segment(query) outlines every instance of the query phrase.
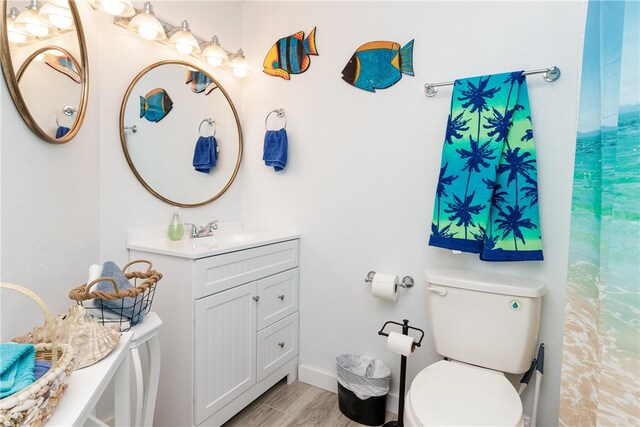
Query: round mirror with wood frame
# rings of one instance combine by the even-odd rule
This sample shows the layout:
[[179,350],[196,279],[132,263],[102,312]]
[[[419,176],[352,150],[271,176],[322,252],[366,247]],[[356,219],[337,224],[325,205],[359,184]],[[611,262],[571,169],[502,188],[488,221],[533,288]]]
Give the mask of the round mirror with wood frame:
[[[237,175],[242,158],[243,142],[241,125],[237,111],[229,94],[207,71],[191,63],[179,60],[166,60],[147,66],[133,79],[124,96],[121,107],[119,123],[121,144],[126,160],[135,176],[145,189],[160,200],[172,205],[182,207],[197,207],[213,202],[228,190]],[[202,156],[213,163],[201,167]]]
[[[16,108],[27,126],[39,137],[48,143],[61,144],[69,141],[79,132],[86,112],[89,78],[86,43],[79,14],[74,0],[68,0],[69,11],[72,21],[72,27],[66,30],[56,29],[54,37],[29,37],[34,43],[17,44],[10,41],[8,27],[9,1],[2,0],[2,15],[0,30],[0,60],[6,84]],[[59,121],[61,114],[76,117],[63,134],[59,136],[60,125]],[[47,62],[51,67],[37,65],[49,53],[53,54],[53,59]],[[78,86],[71,97],[68,88],[71,84]],[[34,87],[32,82],[36,82],[40,87]],[[71,51],[76,52],[75,58]]]

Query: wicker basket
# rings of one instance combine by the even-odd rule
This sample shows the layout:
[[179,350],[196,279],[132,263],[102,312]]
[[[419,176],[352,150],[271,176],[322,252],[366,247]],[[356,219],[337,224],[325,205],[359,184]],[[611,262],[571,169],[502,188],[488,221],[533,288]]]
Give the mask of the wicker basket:
[[67,344],[58,344],[55,326],[55,322],[51,321],[51,315],[49,309],[41,298],[31,291],[19,285],[0,283],[0,288],[13,290],[21,293],[29,297],[38,304],[45,316],[45,324],[51,328],[52,343],[35,344],[35,356],[37,360],[52,361],[52,366],[46,374],[32,384],[20,391],[0,400],[0,426],[18,426],[23,425],[35,427],[42,426],[50,417],[68,385],[67,381],[73,369],[73,348]]
[[[162,274],[154,270],[151,262],[146,260],[136,260],[125,265],[122,270],[128,280],[134,279],[134,287],[125,290],[119,289],[115,280],[109,277],[101,277],[88,283],[76,287],[69,293],[69,297],[83,307],[97,319],[102,319],[102,324],[106,326],[117,324],[121,332],[126,332],[133,324],[127,325],[129,318],[121,314],[125,310],[131,310],[133,319],[138,318],[142,313],[146,314],[150,311],[157,282],[162,279]],[[111,309],[110,311],[120,312],[119,322],[108,322],[105,318],[103,305],[97,306],[89,302],[94,299],[111,300],[122,300],[119,310]],[[114,291],[105,291],[95,290],[90,292],[91,287],[101,281],[110,281],[113,285]],[[127,273],[128,268],[137,263],[147,264],[147,271],[132,271]],[[126,297],[134,299],[125,303]]]

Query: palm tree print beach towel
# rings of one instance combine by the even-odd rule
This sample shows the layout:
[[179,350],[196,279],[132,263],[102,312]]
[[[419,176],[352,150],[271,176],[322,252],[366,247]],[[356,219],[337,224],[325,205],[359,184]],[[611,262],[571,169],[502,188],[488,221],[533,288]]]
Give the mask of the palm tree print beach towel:
[[543,259],[539,221],[536,160],[531,117],[525,76],[522,71],[455,80],[450,114],[448,120],[434,207],[434,212],[429,245],[478,254],[483,261],[522,261]]

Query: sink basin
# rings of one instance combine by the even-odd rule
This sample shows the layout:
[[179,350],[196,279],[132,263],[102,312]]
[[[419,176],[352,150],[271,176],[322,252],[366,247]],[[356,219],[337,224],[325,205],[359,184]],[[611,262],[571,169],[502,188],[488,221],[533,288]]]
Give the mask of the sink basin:
[[291,234],[260,231],[238,230],[224,230],[217,232],[211,236],[199,238],[193,238],[185,237],[181,240],[177,241],[172,241],[165,237],[139,241],[129,241],[127,245],[129,249],[141,250],[187,258],[196,259],[233,251],[244,249],[255,246],[259,246],[289,240],[300,236]]

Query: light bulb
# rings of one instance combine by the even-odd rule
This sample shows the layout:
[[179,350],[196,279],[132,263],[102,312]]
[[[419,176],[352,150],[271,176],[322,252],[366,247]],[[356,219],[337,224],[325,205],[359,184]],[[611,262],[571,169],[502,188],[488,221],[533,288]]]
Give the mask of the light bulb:
[[49,32],[48,28],[43,25],[36,23],[30,22],[25,24],[25,29],[30,33],[36,37],[42,37],[46,36]]
[[178,42],[179,43],[175,43],[175,47],[178,52],[182,54],[189,54],[193,51],[193,47],[190,45],[186,43],[182,43]]
[[26,42],[28,38],[29,37],[25,34],[20,32],[14,31],[12,31],[11,27],[8,27],[8,38],[11,43],[21,44]]
[[38,12],[38,7],[37,0],[31,0],[30,4],[27,7],[27,9],[18,15],[15,22],[17,27],[25,29],[27,32],[36,37],[43,37],[56,34],[57,30],[47,23],[40,19]]
[[125,4],[118,0],[101,0],[100,3],[105,12],[115,16],[119,16],[125,9]]
[[18,28],[15,23],[15,20],[18,15],[18,11],[16,7],[11,7],[7,16],[6,22],[8,39],[10,43],[19,44],[26,43],[29,39],[29,34],[24,29]]
[[65,29],[70,29],[73,25],[73,19],[70,10],[57,6],[53,4],[47,3],[40,9],[39,16],[45,23],[48,23],[58,28]]
[[174,33],[171,37],[169,41],[179,53],[184,54],[196,54],[200,53],[200,48],[198,43],[194,36],[191,34],[188,23],[185,19],[182,23],[179,30]]
[[229,66],[236,77],[242,78],[247,76],[250,72],[250,66],[248,62],[245,58],[242,49],[239,49],[234,59],[230,62]]
[[153,13],[153,8],[150,2],[146,2],[143,11],[139,13],[131,19],[127,28],[131,31],[135,32],[145,39],[148,40],[162,40],[166,39],[166,35],[163,26],[155,17]]
[[131,0],[89,0],[89,2],[95,9],[103,11],[113,16],[124,17],[133,17],[136,13]]
[[223,65],[228,62],[228,58],[226,53],[220,46],[217,36],[214,36],[210,44],[206,47],[201,56],[206,59],[206,60],[210,65],[218,67]]
[[141,26],[139,27],[138,28],[138,32],[140,36],[147,40],[155,40],[159,32],[151,28],[143,27],[145,26]]
[[233,69],[233,74],[237,77],[242,78],[248,75],[248,70],[243,68],[239,68],[237,67]]
[[66,29],[70,28],[73,24],[73,19],[69,17],[58,15],[52,15],[49,17],[49,21],[55,26],[62,29]]
[[218,66],[222,65],[223,61],[223,59],[219,57],[211,56],[207,56],[206,58],[208,63],[213,66]]

